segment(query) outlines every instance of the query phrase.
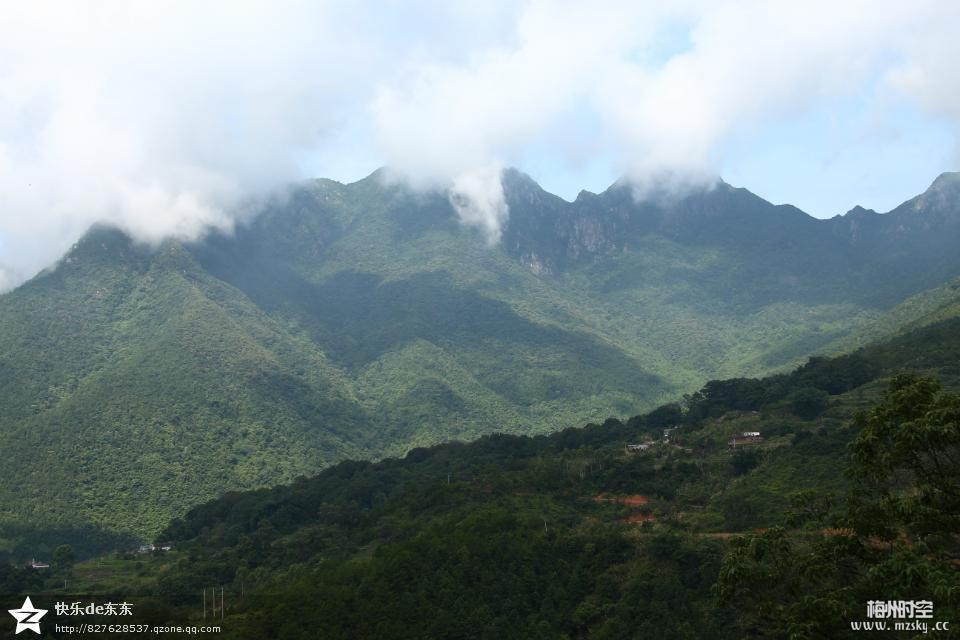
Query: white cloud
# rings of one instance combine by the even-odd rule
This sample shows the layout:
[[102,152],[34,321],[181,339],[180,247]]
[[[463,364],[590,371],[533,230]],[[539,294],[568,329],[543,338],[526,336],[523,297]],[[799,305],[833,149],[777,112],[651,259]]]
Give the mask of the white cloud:
[[464,224],[477,227],[484,233],[489,243],[494,244],[500,240],[503,225],[508,215],[508,207],[506,203],[501,181],[502,169],[499,165],[493,164],[488,166],[466,171],[454,177],[448,192],[451,204],[459,217]]
[[894,36],[902,55],[902,60],[891,69],[887,77],[890,86],[915,100],[924,108],[937,115],[950,119],[956,123],[960,122],[960,75],[956,68],[956,61],[960,59],[960,40],[957,36],[957,26],[960,22],[960,4],[949,2],[935,4],[936,10],[932,10],[929,4],[924,5],[925,10],[914,18],[909,28],[900,29]]
[[0,257],[33,271],[54,259],[94,221],[114,222],[143,240],[154,242],[167,235],[194,237],[208,227],[229,228],[232,222],[229,211],[245,198],[297,177],[297,153],[323,143],[325,132],[342,124],[366,90],[363,78],[377,62],[376,41],[354,41],[340,30],[352,26],[333,4],[224,3],[94,3],[4,3],[0,31],[0,202],[0,233],[7,251]]
[[597,96],[598,107],[606,114],[606,121],[622,142],[619,150],[624,170],[639,178],[659,170],[707,170],[716,167],[720,145],[742,128],[752,127],[764,120],[790,116],[838,94],[860,91],[889,46],[885,39],[901,21],[900,11],[870,11],[875,3],[856,1],[843,3],[810,2],[804,3],[760,2],[709,3],[699,14],[691,30],[691,48],[653,69],[620,58],[611,62],[611,72],[604,75]]
[[[711,183],[722,169],[724,150],[757,125],[795,117],[830,101],[862,92],[889,72],[888,88],[929,109],[955,117],[958,76],[949,67],[957,57],[956,10],[942,3],[881,3],[856,0],[840,4],[823,0],[804,2],[735,1],[655,3],[611,2],[587,5],[561,2],[532,2],[517,16],[513,38],[474,53],[468,60],[439,64],[420,64],[381,89],[374,110],[379,139],[386,158],[416,184],[447,186],[453,175],[492,163],[511,164],[531,144],[548,147],[574,164],[585,145],[547,137],[566,130],[569,137],[594,136],[591,152],[616,156],[620,171],[633,181],[640,194],[656,187]],[[689,29],[689,43],[666,42],[676,50],[662,55],[665,33],[682,31]],[[601,123],[593,130],[583,125],[584,108]]]
[[507,213],[495,168],[517,163],[531,146],[572,165],[584,162],[584,155],[611,156],[641,190],[669,175],[678,185],[708,181],[722,169],[724,153],[758,123],[780,122],[871,86],[886,99],[905,99],[936,116],[960,122],[960,77],[951,64],[960,57],[957,5],[943,2],[811,2],[711,1],[578,3],[547,0],[449,3],[424,0],[411,3],[292,2],[194,3],[0,3],[0,261],[26,274],[51,263],[92,221],[109,220],[148,242],[170,235],[193,238],[208,227],[231,228],[237,202],[300,177],[303,156],[320,157],[331,172],[376,157],[415,187],[446,189],[462,219],[496,240]]
[[18,283],[21,278],[16,272],[0,264],[0,293],[6,292]]

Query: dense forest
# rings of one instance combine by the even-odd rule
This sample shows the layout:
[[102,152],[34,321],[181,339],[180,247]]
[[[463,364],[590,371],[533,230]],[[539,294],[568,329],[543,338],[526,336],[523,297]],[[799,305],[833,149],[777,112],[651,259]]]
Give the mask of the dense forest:
[[[7,569],[6,588],[19,591],[25,580],[44,580],[49,590],[65,577],[77,592],[123,593],[139,597],[154,620],[201,619],[201,598],[213,587],[227,594],[223,622],[226,637],[353,638],[858,638],[849,624],[866,619],[870,599],[933,601],[933,621],[957,620],[960,496],[960,320],[954,318],[838,358],[814,358],[791,373],[764,378],[712,381],[696,393],[643,415],[535,437],[496,434],[474,441],[415,449],[401,459],[343,462],[315,476],[267,490],[231,493],[193,509],[157,538],[174,549],[143,554],[127,551],[41,572]],[[730,440],[746,433],[759,433],[760,439],[731,448]]]

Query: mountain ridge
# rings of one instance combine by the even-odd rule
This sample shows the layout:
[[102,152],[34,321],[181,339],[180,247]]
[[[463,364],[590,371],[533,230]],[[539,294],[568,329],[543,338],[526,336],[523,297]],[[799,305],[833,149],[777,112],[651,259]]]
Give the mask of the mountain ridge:
[[295,185],[230,234],[214,233],[194,242],[168,240],[151,249],[114,228],[94,227],[54,266],[0,299],[0,435],[11,442],[11,478],[0,486],[0,525],[91,526],[106,522],[116,531],[148,535],[185,508],[230,489],[248,489],[290,480],[346,458],[377,458],[451,439],[472,439],[492,431],[533,434],[642,411],[695,390],[708,379],[760,375],[790,367],[877,321],[909,297],[960,275],[956,228],[948,215],[934,217],[935,225],[865,228],[855,244],[835,226],[725,184],[671,201],[638,203],[629,189],[617,188],[566,202],[518,172],[505,173],[505,196],[512,209],[500,246],[489,246],[479,230],[463,226],[444,193],[419,193],[398,184],[383,184],[378,172],[351,184],[318,179]]

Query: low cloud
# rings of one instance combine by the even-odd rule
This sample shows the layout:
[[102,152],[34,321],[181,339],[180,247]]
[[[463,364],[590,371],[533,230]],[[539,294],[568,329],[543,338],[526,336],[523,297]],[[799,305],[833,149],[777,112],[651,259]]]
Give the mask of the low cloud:
[[221,3],[174,2],[148,3],[104,2],[91,5],[35,2],[5,5],[0,34],[0,259],[30,274],[53,261],[95,221],[114,223],[147,243],[169,236],[192,238],[211,228],[230,230],[238,203],[299,177],[299,155],[324,143],[327,134],[346,123],[353,108],[364,101],[371,67],[378,61],[373,42],[352,42],[340,29],[351,29],[350,17],[334,4]]
[[335,177],[341,167],[385,164],[414,188],[446,190],[459,217],[495,242],[508,213],[498,177],[501,166],[537,164],[531,150],[569,167],[608,157],[640,194],[667,185],[710,184],[723,169],[724,156],[758,125],[791,119],[847,96],[863,95],[880,103],[902,101],[947,122],[960,123],[960,79],[951,62],[960,58],[960,6],[943,2],[786,2],[681,0],[673,3],[612,1],[589,4],[559,1],[438,3],[430,1],[365,3],[321,2],[186,3],[134,4],[110,1],[90,6],[37,2],[7,5],[0,28],[0,261],[7,286],[51,263],[94,221],[111,221],[147,243],[169,236],[196,237],[209,228],[231,229],[241,202],[314,172]]
[[[960,16],[950,3],[835,2],[738,2],[604,3],[585,6],[561,2],[533,2],[517,14],[511,39],[478,50],[462,61],[418,64],[381,89],[374,106],[376,132],[384,156],[414,184],[444,185],[462,172],[494,164],[523,166],[526,150],[532,146],[550,150],[551,157],[572,165],[583,162],[582,151],[610,157],[640,198],[715,184],[727,153],[758,127],[795,118],[832,102],[863,94],[881,106],[897,99],[960,123],[960,76],[950,70],[951,61],[960,58],[960,41],[950,33]],[[576,144],[587,136],[592,144]]]
[[21,277],[14,271],[0,264],[0,292],[3,292],[11,288],[21,280]]
[[496,164],[478,169],[464,172],[454,178],[448,192],[450,201],[459,218],[464,224],[478,228],[483,232],[489,244],[494,245],[500,240],[503,225],[508,215],[508,207],[506,203],[501,180],[502,168]]

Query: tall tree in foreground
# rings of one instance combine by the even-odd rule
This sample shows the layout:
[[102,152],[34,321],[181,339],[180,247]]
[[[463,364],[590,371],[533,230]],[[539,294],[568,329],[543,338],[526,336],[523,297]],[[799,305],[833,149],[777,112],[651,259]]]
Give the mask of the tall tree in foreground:
[[795,496],[795,515],[803,513],[803,529],[777,528],[737,541],[725,559],[715,590],[722,605],[734,609],[743,631],[753,637],[827,638],[860,637],[850,623],[869,620],[867,608],[869,601],[932,601],[934,616],[925,622],[950,621],[960,627],[960,414],[960,396],[944,392],[936,380],[904,374],[893,378],[882,402],[871,411],[858,413],[853,424],[861,430],[851,447],[848,471],[857,482],[856,488],[840,502],[813,495]]

